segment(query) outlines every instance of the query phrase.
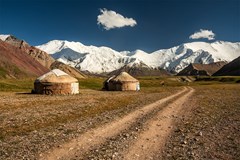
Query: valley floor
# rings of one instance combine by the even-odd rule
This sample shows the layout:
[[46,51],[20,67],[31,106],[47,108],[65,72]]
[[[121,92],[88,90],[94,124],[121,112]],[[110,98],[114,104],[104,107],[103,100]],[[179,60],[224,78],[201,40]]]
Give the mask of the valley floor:
[[187,87],[168,87],[146,88],[139,92],[108,92],[84,89],[81,90],[81,94],[69,96],[51,96],[35,95],[20,93],[16,94],[12,92],[0,92],[0,159],[110,159],[237,159],[240,155],[240,137],[239,133],[240,129],[240,84],[219,84],[217,85],[206,85]]

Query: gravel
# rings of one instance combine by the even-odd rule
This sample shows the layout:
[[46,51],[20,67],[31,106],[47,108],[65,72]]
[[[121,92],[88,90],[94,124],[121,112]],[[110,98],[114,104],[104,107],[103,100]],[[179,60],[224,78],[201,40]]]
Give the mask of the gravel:
[[167,96],[179,89],[165,88],[160,88],[159,92],[112,92],[108,92],[89,90],[82,90],[81,94],[69,96],[49,96],[25,94],[20,94],[1,92],[0,97],[0,159],[37,159],[44,152],[48,151],[50,148],[59,146],[69,140],[77,137],[81,134],[92,128],[94,128],[114,120],[142,106],[153,102],[159,99]]
[[240,155],[240,116],[240,91],[239,93],[240,87],[239,85],[220,85],[218,86],[206,86],[196,87],[195,97],[193,97],[192,102],[194,104],[191,111],[177,124],[176,129],[172,134],[167,143],[165,149],[163,153],[158,153],[158,156],[164,159],[239,159]]

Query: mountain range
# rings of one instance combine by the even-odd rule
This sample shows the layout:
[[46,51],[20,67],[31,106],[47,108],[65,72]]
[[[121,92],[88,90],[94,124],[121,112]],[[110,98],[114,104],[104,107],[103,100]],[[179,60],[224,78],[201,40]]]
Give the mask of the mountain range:
[[[42,65],[46,69],[59,68],[70,74],[79,78],[85,76],[79,71],[84,71],[84,73],[93,74],[110,75],[118,73],[122,71],[126,71],[135,76],[162,76],[169,75],[168,72],[174,73],[178,73],[188,66],[192,64],[195,66],[198,64],[210,64],[221,61],[225,64],[240,56],[240,43],[238,42],[234,43],[230,42],[217,41],[212,43],[200,42],[185,43],[181,45],[173,47],[169,49],[163,49],[150,53],[138,50],[132,52],[128,51],[123,51],[119,52],[107,47],[86,46],[79,42],[72,42],[60,40],[54,40],[42,45],[34,47],[30,45],[26,42],[9,35],[0,35],[1,49],[1,55],[6,58],[1,64],[1,68],[3,69],[9,61],[9,65],[14,58],[9,58],[10,55],[16,57],[15,52],[19,52],[19,54],[23,52],[32,58],[20,58],[24,60],[29,59],[28,64],[33,58],[32,63],[36,61]],[[43,72],[34,72],[38,75]],[[8,61],[6,57],[9,51]],[[198,65],[197,69],[199,69],[199,65]],[[212,69],[212,65],[209,65]],[[21,68],[19,65],[17,68]]]
[[215,62],[222,61],[229,62],[236,58],[240,55],[240,42],[233,43],[231,42],[217,41],[212,43],[202,42],[198,42],[186,43],[167,49],[163,49],[150,53],[145,52],[141,50],[137,50],[132,52],[128,51],[123,51],[119,52],[108,47],[87,46],[79,42],[71,42],[64,40],[54,40],[45,44],[37,46],[36,47],[50,54],[54,58],[59,61],[69,65],[78,69],[82,71],[87,71],[91,73],[101,74],[102,73],[109,73],[122,68],[126,66],[145,66],[149,68],[156,69],[160,68],[172,73],[178,73],[186,67],[191,63],[208,64]]

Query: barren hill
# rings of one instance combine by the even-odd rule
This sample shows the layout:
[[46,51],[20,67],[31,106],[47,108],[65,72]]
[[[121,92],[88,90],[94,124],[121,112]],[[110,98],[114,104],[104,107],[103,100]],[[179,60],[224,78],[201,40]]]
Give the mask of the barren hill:
[[[12,48],[19,49],[17,50],[19,51],[14,54],[18,54],[19,52],[24,53],[26,54],[24,55],[26,56],[22,58],[23,62],[21,63],[23,63],[29,59],[29,58],[26,59],[25,57],[32,57],[30,58],[35,60],[33,62],[34,64],[36,60],[42,66],[39,68],[40,71],[43,66],[43,68],[49,69],[47,71],[51,69],[56,69],[54,68],[60,69],[64,71],[74,77],[79,78],[84,78],[84,74],[74,68],[60,62],[55,61],[49,54],[35,47],[30,45],[25,41],[17,38],[11,35],[0,35],[0,40],[2,40],[6,45],[7,43],[6,48]],[[3,73],[7,72],[7,71],[9,67],[4,69],[5,70],[7,70]],[[39,75],[37,71],[34,75]],[[6,59],[6,62],[10,60]],[[46,72],[41,72],[42,74]],[[25,75],[28,76],[28,74]]]
[[240,57],[237,58],[233,60],[233,61],[229,63],[224,66],[213,75],[216,76],[240,76]]
[[45,52],[35,47],[28,44],[28,43],[23,40],[21,40],[13,36],[8,36],[5,40],[5,42],[10,44],[20,49],[31,56],[33,58],[41,64],[46,67],[50,69],[51,64],[55,61],[52,57]]
[[49,69],[40,64],[40,63],[30,56],[27,55],[23,50],[19,48],[9,44],[0,40],[0,78],[17,78],[26,77],[39,76],[49,71]]
[[86,77],[85,75],[78,70],[63,63],[58,61],[56,61],[52,63],[50,67],[52,69],[59,69],[76,78],[81,79]]
[[212,75],[226,64],[226,62],[220,61],[221,62],[217,62],[208,64],[198,64],[194,63],[187,66],[187,67],[177,74],[177,75],[182,76],[210,76]]

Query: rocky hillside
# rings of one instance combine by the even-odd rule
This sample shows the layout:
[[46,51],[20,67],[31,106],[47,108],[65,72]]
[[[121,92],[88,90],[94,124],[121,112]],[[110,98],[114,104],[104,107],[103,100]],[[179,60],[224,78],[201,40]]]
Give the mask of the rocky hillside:
[[207,64],[195,64],[197,63],[191,64],[189,65],[177,74],[177,75],[182,76],[210,76],[212,75],[226,64],[228,63],[222,61],[220,62],[213,63]]
[[56,61],[52,63],[50,67],[52,69],[59,69],[76,78],[81,79],[86,77],[86,75],[85,75],[78,70],[63,63],[58,61]]
[[237,58],[233,60],[233,61],[229,63],[224,66],[213,75],[216,76],[240,76],[240,57]]
[[1,39],[3,40],[7,43],[8,43],[20,49],[24,52],[28,54],[37,61],[44,66],[50,69],[51,64],[55,61],[54,59],[45,52],[35,47],[30,45],[26,42],[23,40],[21,40],[13,36],[9,35],[10,36],[6,36],[5,39]]
[[[9,49],[13,48],[18,49],[18,52],[17,53],[21,52],[26,54],[25,57],[31,57],[31,59],[34,59],[33,64],[36,61],[41,64],[42,67],[39,67],[40,71],[43,66],[46,70],[47,67],[48,70],[58,68],[56,69],[61,69],[72,76],[78,78],[84,78],[85,75],[79,71],[74,68],[69,66],[69,65],[58,62],[47,53],[35,47],[30,45],[26,42],[11,35],[0,35],[0,39],[3,43],[8,44]],[[23,62],[29,59],[29,58],[26,59],[22,58]],[[4,70],[8,70],[8,68],[4,68],[4,65],[3,68]],[[37,71],[35,75],[39,75]],[[7,58],[6,61],[9,61]]]
[[41,64],[33,58],[27,54],[21,49],[18,47],[9,44],[0,40],[0,78],[17,78],[30,77],[34,77],[39,76],[49,71],[49,69]]

